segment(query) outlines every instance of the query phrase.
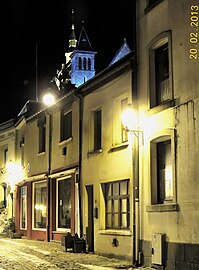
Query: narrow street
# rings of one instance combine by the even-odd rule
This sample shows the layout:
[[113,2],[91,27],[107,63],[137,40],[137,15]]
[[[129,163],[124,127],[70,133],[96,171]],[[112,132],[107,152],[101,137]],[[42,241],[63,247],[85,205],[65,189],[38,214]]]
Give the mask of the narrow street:
[[88,254],[67,252],[63,251],[60,243],[54,242],[47,243],[49,242],[28,240],[24,239],[16,239],[0,238],[0,270],[12,270],[10,269],[19,270],[33,270],[38,269],[45,270],[50,269],[57,270],[61,269],[74,270],[103,270],[126,269],[132,269],[129,262],[111,259],[93,254]]

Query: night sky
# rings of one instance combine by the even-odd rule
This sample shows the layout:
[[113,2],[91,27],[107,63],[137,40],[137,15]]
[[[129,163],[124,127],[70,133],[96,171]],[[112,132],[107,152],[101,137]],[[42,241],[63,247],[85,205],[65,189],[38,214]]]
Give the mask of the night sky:
[[15,1],[3,0],[0,4],[0,15],[1,55],[0,110],[0,123],[16,117],[27,100],[31,99],[35,99],[36,79],[36,43],[37,45],[38,77],[38,84],[39,94],[48,87],[51,80],[61,66],[65,61],[65,53],[68,48],[68,42],[70,34],[71,24],[71,10],[74,9],[75,13],[75,28],[76,38],[78,39],[83,20],[85,28],[93,49],[97,52],[95,64],[96,73],[107,67],[122,44],[124,37],[132,50],[133,48],[133,0],[123,0],[118,3],[114,0],[59,0],[55,1],[35,0],[19,0]]

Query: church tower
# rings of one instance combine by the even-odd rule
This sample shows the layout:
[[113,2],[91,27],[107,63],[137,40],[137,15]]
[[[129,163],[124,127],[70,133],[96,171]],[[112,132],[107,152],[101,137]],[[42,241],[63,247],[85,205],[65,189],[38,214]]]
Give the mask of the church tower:
[[95,73],[94,60],[96,52],[94,52],[92,48],[89,40],[84,27],[82,27],[79,38],[78,43],[76,48],[74,48],[73,52],[71,55],[71,83],[76,85],[75,86],[77,87],[81,85],[87,81],[88,80],[95,76]]

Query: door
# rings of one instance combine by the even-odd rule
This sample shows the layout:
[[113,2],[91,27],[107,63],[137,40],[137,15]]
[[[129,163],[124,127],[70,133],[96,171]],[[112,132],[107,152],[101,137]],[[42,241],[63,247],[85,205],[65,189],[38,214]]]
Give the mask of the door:
[[93,213],[94,209],[93,207],[94,203],[93,198],[93,185],[87,185],[86,188],[88,196],[88,225],[86,233],[87,238],[88,250],[90,252],[94,252],[94,218]]

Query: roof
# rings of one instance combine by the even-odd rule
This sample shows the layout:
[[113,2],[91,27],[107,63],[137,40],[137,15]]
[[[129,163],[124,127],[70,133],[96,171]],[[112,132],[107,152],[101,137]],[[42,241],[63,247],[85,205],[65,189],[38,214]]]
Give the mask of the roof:
[[131,50],[127,43],[126,39],[125,38],[122,45],[112,60],[110,64],[111,65],[113,64],[125,56],[131,52]]
[[90,43],[89,39],[87,35],[84,27],[82,27],[79,37],[78,44],[76,49],[78,50],[89,51],[93,51],[93,50]]

